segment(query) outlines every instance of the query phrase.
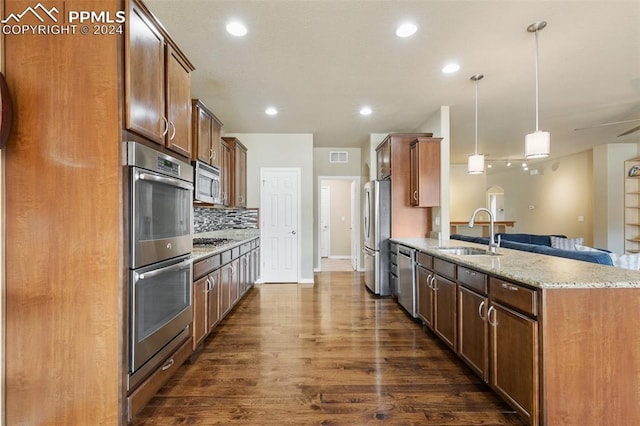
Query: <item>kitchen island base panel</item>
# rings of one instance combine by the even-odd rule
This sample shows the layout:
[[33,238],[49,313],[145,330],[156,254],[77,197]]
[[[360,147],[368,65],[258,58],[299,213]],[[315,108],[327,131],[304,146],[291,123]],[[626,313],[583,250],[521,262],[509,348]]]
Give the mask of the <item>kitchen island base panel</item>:
[[542,357],[544,365],[542,372],[542,424],[584,425],[589,424],[640,425],[640,290],[625,288],[612,288],[595,291],[587,289],[560,289],[543,292],[542,310]]

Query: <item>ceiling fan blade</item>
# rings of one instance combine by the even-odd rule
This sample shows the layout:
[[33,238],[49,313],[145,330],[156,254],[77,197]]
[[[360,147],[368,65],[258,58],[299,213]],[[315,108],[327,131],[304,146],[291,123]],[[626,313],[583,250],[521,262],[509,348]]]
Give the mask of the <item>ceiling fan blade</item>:
[[574,129],[575,131],[595,128],[609,126],[611,125],[622,124],[636,121],[640,121],[640,118],[635,118],[637,119],[632,119],[613,122],[604,123],[581,128],[578,128]]
[[640,125],[639,125],[618,135],[618,137],[624,136],[635,132],[640,130]]

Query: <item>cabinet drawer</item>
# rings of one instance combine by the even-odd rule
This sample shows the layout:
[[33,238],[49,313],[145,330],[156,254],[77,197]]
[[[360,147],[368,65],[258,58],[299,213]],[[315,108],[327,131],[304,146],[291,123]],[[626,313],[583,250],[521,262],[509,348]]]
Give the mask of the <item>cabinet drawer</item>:
[[489,294],[491,299],[496,300],[519,310],[526,314],[533,316],[537,316],[537,293],[535,290],[516,284],[493,277],[491,277],[489,281]]
[[456,270],[456,264],[447,261],[436,257],[433,257],[433,270],[439,274],[455,280],[456,278],[455,274]]
[[432,269],[433,265],[433,256],[420,252],[416,252],[416,263],[426,268]]
[[231,249],[232,253],[232,259],[235,259],[239,257],[240,255],[240,248],[239,246]]
[[474,270],[466,268],[467,267],[457,266],[457,272],[458,282],[467,287],[475,290],[483,294],[487,295],[487,276],[484,274]]
[[227,263],[231,262],[232,258],[232,250],[228,250],[223,252],[220,254],[221,259],[220,264],[223,265],[227,264]]
[[191,339],[187,339],[183,345],[173,353],[162,366],[161,366],[134,391],[131,395],[127,397],[128,421],[131,421],[133,418],[172,376],[192,353],[191,348]]
[[240,255],[248,253],[251,249],[251,244],[249,243],[245,243],[240,246]]
[[216,269],[221,265],[220,254],[216,254],[198,262],[194,263],[193,268],[193,275],[194,281]]

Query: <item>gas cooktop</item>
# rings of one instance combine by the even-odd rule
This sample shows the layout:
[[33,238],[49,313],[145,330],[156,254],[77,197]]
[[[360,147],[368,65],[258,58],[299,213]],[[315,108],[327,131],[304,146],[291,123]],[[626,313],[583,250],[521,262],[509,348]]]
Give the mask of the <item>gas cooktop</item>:
[[217,247],[225,245],[234,242],[234,239],[220,238],[193,238],[193,247]]

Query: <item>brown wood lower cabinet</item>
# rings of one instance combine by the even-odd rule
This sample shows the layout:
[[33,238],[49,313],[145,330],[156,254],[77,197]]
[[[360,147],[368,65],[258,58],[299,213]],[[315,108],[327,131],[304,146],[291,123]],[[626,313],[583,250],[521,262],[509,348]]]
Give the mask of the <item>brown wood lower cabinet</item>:
[[434,292],[431,283],[433,277],[433,273],[427,269],[421,266],[417,266],[416,271],[417,299],[417,310],[418,316],[422,321],[424,325],[433,330],[433,313],[434,309],[433,305],[434,297]]
[[[633,325],[640,322],[640,291],[636,288],[615,288],[604,286],[586,286],[568,284],[560,287],[539,287],[468,268],[462,264],[419,251],[416,256],[416,278],[419,318],[427,325],[432,318],[432,329],[446,344],[453,348],[464,362],[490,385],[492,389],[531,425],[640,425],[638,398],[640,386],[640,328]],[[433,259],[431,268],[423,266],[428,255]]]
[[258,277],[259,238],[242,245],[211,256],[194,263],[194,268],[193,306],[194,310],[192,330],[194,351],[243,297]]
[[456,351],[457,345],[457,285],[455,282],[436,274],[433,281],[434,293],[434,309],[433,332],[437,335],[449,346]]
[[539,382],[538,367],[538,322],[492,301],[487,315],[491,325],[490,332],[490,352],[491,366],[490,383],[496,392],[519,411],[532,424],[537,424]]
[[486,314],[488,307],[488,298],[469,289],[459,284],[458,295],[458,354],[476,373],[486,381],[489,379],[488,374],[489,351],[488,348],[488,323],[486,319]]
[[207,312],[207,325],[209,334],[221,320],[220,303],[220,271],[217,270],[209,275],[209,284]]

